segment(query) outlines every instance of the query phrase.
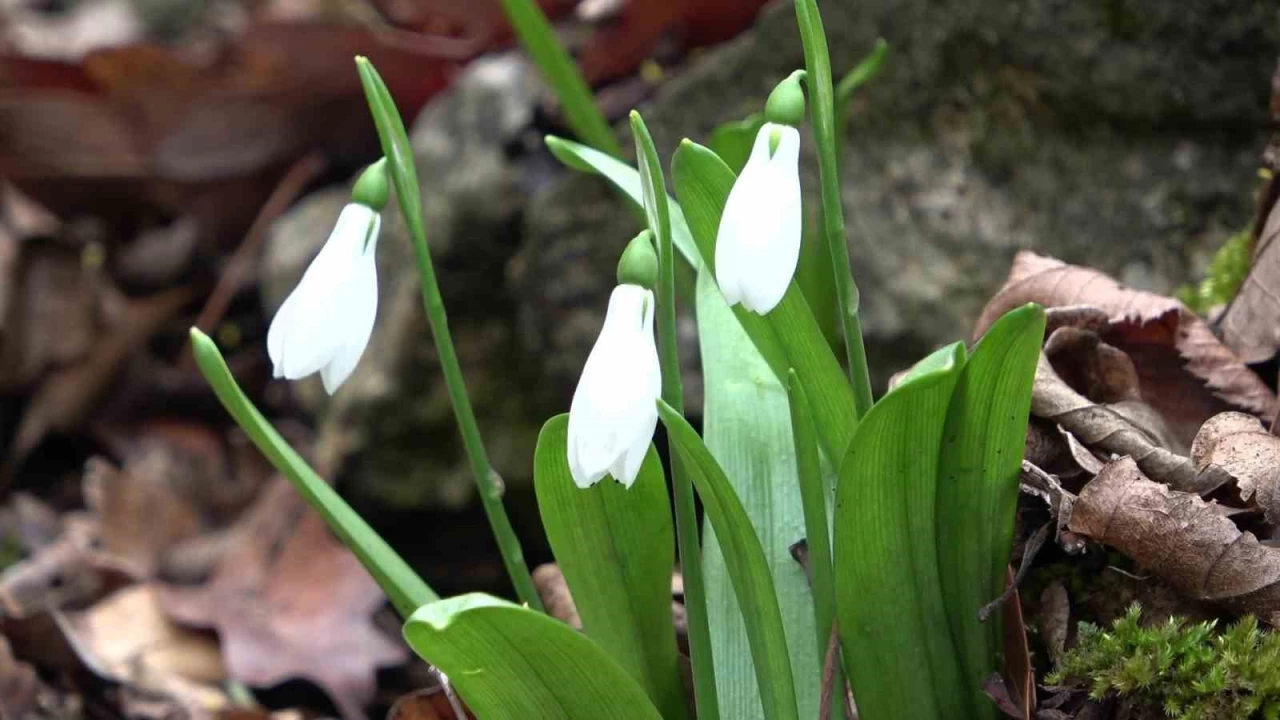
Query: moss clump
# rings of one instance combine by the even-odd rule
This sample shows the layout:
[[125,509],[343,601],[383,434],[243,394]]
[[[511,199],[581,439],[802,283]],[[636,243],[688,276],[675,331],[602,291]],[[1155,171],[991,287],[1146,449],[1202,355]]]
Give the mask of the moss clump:
[[1228,303],[1234,298],[1250,269],[1252,249],[1252,227],[1231,235],[1214,255],[1207,269],[1205,278],[1196,285],[1186,285],[1179,289],[1176,297],[1190,308],[1201,315],[1207,314],[1213,307]]
[[1114,693],[1139,703],[1161,708],[1168,717],[1184,720],[1246,719],[1253,718],[1280,719],[1280,633],[1260,630],[1255,619],[1250,615],[1218,635],[1213,622],[1190,624],[1177,617],[1157,626],[1141,627],[1139,606],[1135,604],[1107,632],[1089,623],[1080,623],[1078,644],[1063,657],[1060,666],[1045,679],[1052,686],[1084,681],[1095,700]]

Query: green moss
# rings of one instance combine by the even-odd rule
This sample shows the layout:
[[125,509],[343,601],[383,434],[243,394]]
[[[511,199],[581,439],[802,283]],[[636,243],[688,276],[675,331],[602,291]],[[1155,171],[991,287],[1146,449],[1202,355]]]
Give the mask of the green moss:
[[1089,623],[1080,623],[1078,644],[1063,657],[1060,666],[1045,679],[1051,685],[1084,683],[1095,700],[1114,693],[1161,710],[1169,717],[1181,720],[1210,720],[1216,718],[1251,718],[1280,719],[1280,633],[1262,631],[1251,615],[1219,634],[1215,622],[1189,624],[1179,618],[1147,628],[1140,624],[1141,609],[1136,604],[1107,631]]
[[1234,297],[1249,272],[1252,249],[1251,242],[1252,226],[1229,237],[1211,260],[1204,279],[1198,285],[1186,285],[1178,291],[1177,297],[1193,310],[1203,315],[1213,307],[1227,303]]

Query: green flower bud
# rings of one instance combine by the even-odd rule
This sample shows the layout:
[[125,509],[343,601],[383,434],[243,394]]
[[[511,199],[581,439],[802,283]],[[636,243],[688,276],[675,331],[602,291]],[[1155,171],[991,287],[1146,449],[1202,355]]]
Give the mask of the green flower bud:
[[806,78],[805,70],[797,70],[777,85],[768,98],[765,109],[765,118],[769,122],[793,126],[798,126],[803,120],[805,112],[805,98],[800,82]]
[[386,165],[387,161],[385,157],[367,167],[361,174],[354,185],[351,195],[352,201],[366,206],[376,211],[381,211],[388,202],[389,194],[389,183]]
[[633,238],[622,253],[617,268],[617,279],[619,284],[632,284],[652,290],[657,284],[659,269],[658,257],[653,242],[653,233],[646,229]]

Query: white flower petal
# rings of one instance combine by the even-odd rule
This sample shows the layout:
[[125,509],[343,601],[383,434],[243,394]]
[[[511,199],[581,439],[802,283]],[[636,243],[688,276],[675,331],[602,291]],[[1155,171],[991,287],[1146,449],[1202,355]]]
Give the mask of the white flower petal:
[[342,321],[345,325],[339,330],[347,339],[328,364],[320,370],[322,382],[327,392],[331,395],[344,383],[356,366],[366,347],[371,336],[375,321],[378,297],[376,270],[376,265],[371,249],[357,261],[359,266],[343,296],[347,298],[348,310]]
[[368,207],[353,203],[344,207],[329,238],[273,319],[268,335],[268,351],[273,363],[273,376],[299,380],[328,366],[337,354],[352,338],[347,331],[349,326],[359,330],[359,324],[334,320],[348,314],[352,304],[346,293],[352,285],[354,274],[360,266],[367,242],[371,260],[381,222],[377,213]]
[[[579,487],[589,487],[608,473],[628,485],[633,482],[657,423],[655,400],[660,392],[661,378],[653,332],[653,296],[650,291],[635,285],[620,285],[613,292],[603,328],[587,359],[571,404],[568,431],[568,456],[571,474]],[[632,456],[638,447],[642,448],[638,458]]]
[[769,135],[763,129],[758,133],[751,153],[728,196],[718,229],[715,251],[715,263],[717,283],[728,304],[732,306],[743,299],[745,277],[742,268],[743,243],[747,235],[752,232],[759,203],[762,181],[766,180],[769,164]]
[[[730,193],[718,232],[716,251],[717,280],[728,304],[740,303],[749,310],[761,314],[771,311],[786,293],[798,264],[803,214],[798,173],[799,133],[795,128],[766,123],[757,134],[751,157]],[[771,140],[776,132],[779,140],[777,147],[770,153]]]

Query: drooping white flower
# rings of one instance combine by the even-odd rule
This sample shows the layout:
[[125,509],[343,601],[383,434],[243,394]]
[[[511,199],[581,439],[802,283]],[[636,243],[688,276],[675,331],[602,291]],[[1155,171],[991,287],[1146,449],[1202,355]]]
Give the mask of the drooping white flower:
[[286,299],[273,319],[268,334],[268,352],[273,364],[275,377],[297,380],[319,372],[326,391],[332,395],[353,371],[371,336],[378,300],[375,252],[381,220],[378,211],[354,201],[344,207],[330,236],[293,291]]
[[621,284],[612,293],[603,327],[586,361],[571,404],[568,428],[568,460],[573,479],[580,488],[588,488],[609,473],[627,488],[634,483],[648,448],[658,420],[656,401],[661,395],[661,371],[653,332],[654,294],[638,285]]
[[719,224],[715,253],[715,269],[718,286],[730,306],[740,303],[749,310],[761,314],[769,312],[780,302],[792,279],[798,263],[802,230],[801,190],[798,171],[799,133],[794,127],[767,122],[761,127],[748,160],[730,192]]

